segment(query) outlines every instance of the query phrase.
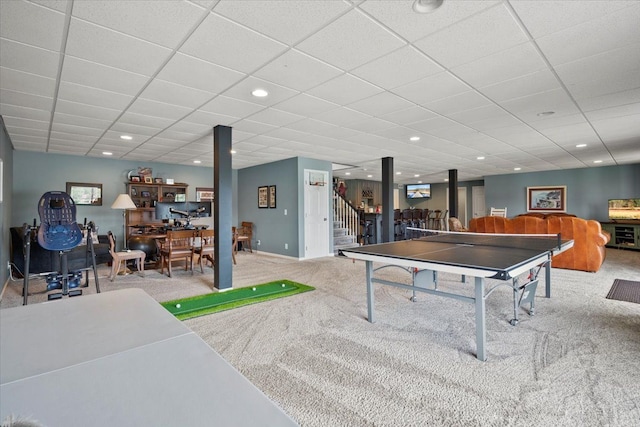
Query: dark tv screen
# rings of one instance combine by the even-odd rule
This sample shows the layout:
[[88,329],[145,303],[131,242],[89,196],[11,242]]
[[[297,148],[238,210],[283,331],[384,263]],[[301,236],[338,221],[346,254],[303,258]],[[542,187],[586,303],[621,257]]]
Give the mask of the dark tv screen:
[[406,199],[429,199],[431,196],[430,184],[409,184],[405,186],[406,190]]

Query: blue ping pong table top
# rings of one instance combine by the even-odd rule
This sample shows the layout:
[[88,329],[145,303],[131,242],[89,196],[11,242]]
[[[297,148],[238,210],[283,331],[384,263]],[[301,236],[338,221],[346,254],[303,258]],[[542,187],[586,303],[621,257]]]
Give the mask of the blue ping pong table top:
[[571,240],[561,240],[557,237],[541,236],[521,236],[460,233],[456,234],[452,233],[423,237],[416,239],[400,241],[350,248],[341,250],[349,257],[349,253],[380,257],[382,263],[384,258],[398,259],[495,271],[500,272],[505,272],[569,244]]

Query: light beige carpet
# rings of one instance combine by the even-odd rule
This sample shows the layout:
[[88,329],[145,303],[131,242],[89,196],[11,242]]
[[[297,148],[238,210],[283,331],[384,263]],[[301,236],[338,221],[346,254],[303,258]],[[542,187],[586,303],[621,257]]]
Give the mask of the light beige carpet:
[[[605,299],[613,279],[640,280],[640,253],[610,249],[599,273],[552,269],[552,299],[544,299],[544,282],[538,286],[535,317],[521,311],[519,324],[514,328],[507,323],[512,316],[511,288],[501,286],[487,299],[487,362],[475,359],[475,333],[473,305],[459,301],[420,294],[417,303],[409,302],[409,291],[376,284],[377,324],[366,322],[364,264],[340,257],[306,261],[296,261],[256,254],[240,253],[234,271],[235,287],[285,278],[316,287],[317,291],[184,321],[191,328],[303,426],[637,426],[640,419],[640,305]],[[177,270],[172,280],[150,270],[143,279],[137,276],[118,277],[113,283],[101,278],[102,292],[125,287],[141,287],[159,301],[210,292],[214,273],[190,273]],[[6,290],[0,308],[21,304],[20,283],[15,282]],[[443,274],[441,289],[454,288],[473,292],[472,284],[461,284],[458,277]],[[383,276],[409,281],[409,274],[399,269],[384,269]],[[29,300],[34,304],[44,295],[35,295]]]

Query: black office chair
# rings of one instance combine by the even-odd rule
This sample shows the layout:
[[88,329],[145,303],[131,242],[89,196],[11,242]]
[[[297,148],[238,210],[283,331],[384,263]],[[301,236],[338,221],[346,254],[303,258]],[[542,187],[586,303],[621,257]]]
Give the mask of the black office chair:
[[[83,294],[81,289],[75,289],[81,286],[82,270],[68,271],[67,252],[79,245],[83,239],[83,232],[76,220],[76,207],[74,201],[67,193],[59,191],[49,191],[42,196],[38,204],[38,210],[41,222],[37,232],[38,242],[43,249],[58,252],[60,257],[60,272],[49,272],[46,277],[47,291],[60,290],[58,293],[48,294],[48,300],[57,299],[67,296],[75,296]],[[95,227],[91,221],[87,227],[87,250],[90,251],[96,284],[96,291],[100,293],[92,235]],[[23,290],[23,304],[26,305],[28,294],[30,246],[26,242],[24,283]],[[28,226],[25,225],[25,236],[28,232]]]

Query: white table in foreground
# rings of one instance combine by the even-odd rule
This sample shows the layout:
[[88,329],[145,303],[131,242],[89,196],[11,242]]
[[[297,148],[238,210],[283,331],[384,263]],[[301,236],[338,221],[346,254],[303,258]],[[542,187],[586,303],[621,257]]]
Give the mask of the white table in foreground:
[[295,422],[210,347],[142,290],[128,289],[39,304],[0,310],[0,421],[11,415],[38,421],[47,426],[295,426]]

